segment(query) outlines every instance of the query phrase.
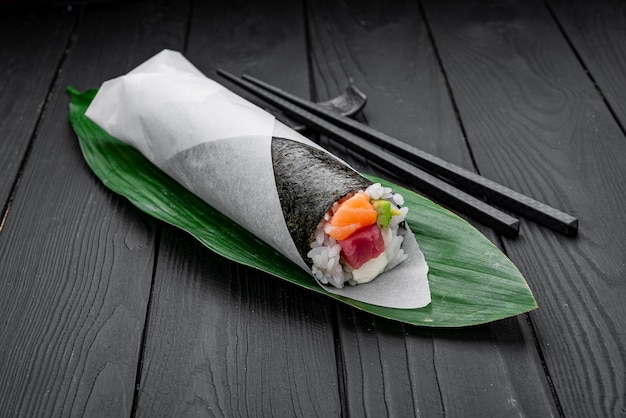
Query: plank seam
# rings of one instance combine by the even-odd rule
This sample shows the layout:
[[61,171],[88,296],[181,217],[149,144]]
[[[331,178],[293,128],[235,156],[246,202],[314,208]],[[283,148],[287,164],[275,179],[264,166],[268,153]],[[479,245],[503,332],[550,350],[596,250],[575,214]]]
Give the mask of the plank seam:
[[340,307],[338,306],[338,302],[333,302],[334,308],[332,312],[333,338],[335,351],[335,359],[337,374],[337,381],[339,400],[341,411],[341,417],[350,417],[348,405],[345,401],[347,398],[347,393],[345,379],[345,371],[343,363],[343,351],[339,333],[339,314]]
[[421,0],[417,1],[428,36],[430,42],[433,48],[433,52],[438,65],[444,80],[446,88],[455,116],[460,128],[462,136],[466,145],[473,167],[477,174],[480,174],[480,172],[471,146],[468,137],[451,85],[435,40],[432,29],[428,21],[425,9]]
[[137,412],[140,393],[141,383],[143,368],[143,363],[148,335],[151,308],[153,299],[155,279],[156,277],[159,254],[161,232],[162,230],[162,223],[157,223],[155,234],[154,260],[153,262],[149,293],[144,322],[139,350],[137,360],[137,364],[131,411],[131,417],[135,417]]
[[311,29],[309,24],[308,7],[307,0],[303,0],[303,13],[305,46],[307,53],[306,55],[307,59],[307,67],[309,83],[309,96],[312,101],[317,101],[317,96],[315,80],[314,75],[314,67],[313,58],[311,53],[312,49],[311,32],[310,34]]
[[546,8],[556,24],[557,27],[567,44],[586,74],[589,79],[592,83],[595,89],[602,99],[612,117],[623,135],[626,136],[626,129],[620,120],[616,112],[603,92],[602,89],[589,69],[581,55],[576,48],[573,42],[567,33],[556,13],[548,1],[544,2]]
[[[421,15],[425,25],[429,40],[433,48],[434,55],[444,80],[447,92],[457,121],[471,161],[474,172],[480,175],[481,173],[479,168],[462,119],[449,78],[444,66],[443,61],[436,44],[433,32],[428,21],[424,7],[421,0],[418,0],[418,4]],[[497,232],[497,239],[504,254],[507,254],[506,249],[502,240],[502,235]],[[488,203],[489,203],[489,198],[481,198]]]
[[[624,136],[626,136],[626,131],[604,93],[580,54],[571,40],[556,13],[548,1],[544,1],[545,6],[556,25],[563,38],[593,85],[595,89],[602,99],[613,119]],[[539,356],[544,373],[558,412],[561,417],[565,416],[564,410],[559,398],[558,393],[552,379],[548,366],[547,361],[542,351],[535,327],[530,314],[526,314],[527,319],[531,333],[533,339]]]
[[[414,383],[412,375],[410,369],[408,371],[408,383],[412,394],[411,398],[412,406],[412,410],[419,416],[419,401],[416,406],[416,401],[414,393],[413,395],[414,387]],[[407,360],[411,358],[410,355],[407,338],[409,334],[406,330],[406,327],[403,323],[401,327],[403,338],[404,350]],[[432,343],[432,332],[431,334],[431,345]]]
[[185,31],[183,43],[183,54],[187,54],[191,30],[193,13],[194,11],[194,7],[193,7],[195,3],[193,0],[188,1],[188,8],[187,23],[185,27]]
[[[347,392],[345,378],[345,371],[343,363],[343,352],[339,330],[339,312],[340,308],[337,302],[333,302],[332,319],[333,337],[335,356],[335,361],[337,377],[337,388],[342,417],[349,417],[349,405],[345,401],[347,397]],[[309,24],[308,4],[307,0],[302,0],[302,15],[304,26],[304,33],[307,63],[307,67],[310,99],[314,101],[317,99],[316,85],[314,75],[314,64],[312,54],[311,28]],[[314,134],[310,137],[319,143],[319,136]]]
[[[158,263],[162,225],[161,223],[157,223],[157,228],[155,234],[155,243],[153,267],[152,271],[149,294],[144,321],[144,325],[137,360],[137,365],[134,390],[131,411],[131,417],[136,417],[138,409],[143,369],[143,361],[146,349],[149,328],[150,316],[152,304]],[[193,9],[194,1],[190,0],[188,4],[187,24],[186,22],[182,50],[185,55],[188,51],[188,47],[191,31],[192,20],[194,8]]]
[[[432,30],[428,21],[424,7],[421,0],[418,0],[419,9],[422,15],[429,39],[433,47],[434,54],[444,78],[446,87],[457,119],[472,162],[472,165],[479,175],[480,172],[461,117],[447,73],[444,67],[442,59],[436,44]],[[525,314],[539,359],[553,400],[560,417],[564,416],[563,408],[555,389],[546,361],[545,357],[541,348],[533,322],[529,314]],[[502,237],[498,234],[496,238],[500,247],[505,255],[507,253],[506,246]],[[438,379],[437,383],[444,415],[445,417],[445,406]],[[590,77],[591,76],[577,54],[578,58]],[[434,361],[435,376],[438,377],[436,370],[436,361]],[[554,17],[561,31],[563,31],[558,20]],[[573,48],[569,40],[564,34],[571,48]],[[612,109],[609,108],[615,119]],[[603,98],[606,101],[605,97],[600,93]],[[433,357],[435,353],[433,346]],[[433,345],[435,341],[433,337]],[[622,126],[619,127],[623,130]]]
[[[78,26],[79,20],[79,13],[77,12],[66,42],[65,47],[56,65],[54,75],[48,87],[47,92],[42,104],[41,109],[29,137],[28,144],[25,150],[14,180],[10,188],[7,199],[2,209],[0,217],[0,233],[1,233],[8,219],[11,205],[17,193],[21,179],[33,148],[37,137],[37,133],[40,127],[43,117],[47,110],[56,86],[60,77],[62,68],[64,65],[74,42],[74,36]],[[70,13],[73,13],[73,9],[70,5],[66,10]]]
[[523,316],[525,316],[539,357],[550,392],[555,403],[558,413],[560,417],[565,417],[564,411],[562,406],[557,392],[552,379],[545,357],[541,348],[537,334],[536,329],[530,315],[528,313]]
[[436,356],[437,352],[436,348],[434,331],[431,328],[430,333],[432,352],[432,364],[435,377],[436,386],[442,411],[442,417],[447,416],[446,409],[446,405],[444,401],[444,398],[441,385],[437,371],[437,362]]

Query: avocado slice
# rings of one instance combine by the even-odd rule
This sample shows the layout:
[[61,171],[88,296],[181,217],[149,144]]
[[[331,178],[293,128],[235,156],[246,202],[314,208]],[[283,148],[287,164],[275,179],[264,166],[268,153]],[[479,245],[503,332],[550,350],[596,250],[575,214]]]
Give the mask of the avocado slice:
[[373,207],[377,212],[377,223],[380,228],[388,227],[391,217],[391,204],[388,200],[380,199],[375,200],[371,201]]

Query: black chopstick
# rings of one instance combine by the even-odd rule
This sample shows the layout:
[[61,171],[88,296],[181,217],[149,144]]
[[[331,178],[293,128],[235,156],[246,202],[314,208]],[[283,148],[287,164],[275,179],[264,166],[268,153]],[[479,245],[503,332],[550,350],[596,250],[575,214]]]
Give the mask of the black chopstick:
[[243,75],[242,78],[329,121],[342,128],[366,139],[410,161],[420,167],[457,185],[473,195],[486,198],[490,203],[495,204],[566,235],[573,236],[577,234],[578,226],[578,220],[574,217],[468,170],[446,161],[347,117],[339,115],[314,103],[291,94],[269,84],[248,75]]
[[261,98],[280,109],[288,115],[299,122],[311,126],[340,143],[358,152],[364,157],[397,175],[410,181],[421,191],[451,208],[467,215],[507,237],[515,237],[519,232],[519,220],[462,191],[430,174],[414,166],[402,159],[386,152],[379,147],[285,100],[223,70],[218,70],[218,74]]

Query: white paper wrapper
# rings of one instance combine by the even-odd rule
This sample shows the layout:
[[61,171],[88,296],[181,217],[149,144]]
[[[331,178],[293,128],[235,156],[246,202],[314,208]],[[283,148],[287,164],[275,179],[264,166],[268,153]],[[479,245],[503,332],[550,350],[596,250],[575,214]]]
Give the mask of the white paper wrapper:
[[[133,146],[152,162],[195,194],[270,245],[306,271],[311,272],[308,261],[303,259],[289,232],[283,213],[275,180],[271,151],[272,137],[279,137],[298,142],[323,151],[319,146],[281,123],[268,113],[205,76],[178,52],[164,50],[126,75],[104,83],[85,114],[111,135]],[[403,263],[366,284],[354,286],[346,286],[342,289],[320,285],[330,292],[371,304],[399,308],[418,308],[430,303],[426,262],[412,233],[408,230],[403,247],[409,257]]]

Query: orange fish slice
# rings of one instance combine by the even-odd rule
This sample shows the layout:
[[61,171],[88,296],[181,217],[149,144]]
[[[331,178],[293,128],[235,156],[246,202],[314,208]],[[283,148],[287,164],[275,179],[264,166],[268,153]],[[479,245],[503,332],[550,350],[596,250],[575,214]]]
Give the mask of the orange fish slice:
[[375,223],[377,218],[377,212],[370,203],[370,197],[366,193],[360,192],[340,204],[336,210],[330,222],[330,226],[326,231],[330,236],[336,240],[342,240],[347,238],[356,231],[364,227]]

